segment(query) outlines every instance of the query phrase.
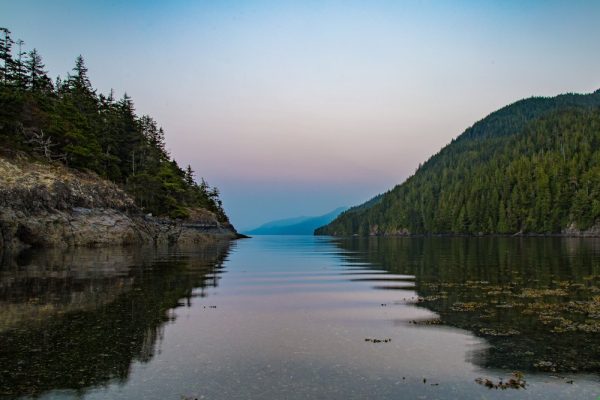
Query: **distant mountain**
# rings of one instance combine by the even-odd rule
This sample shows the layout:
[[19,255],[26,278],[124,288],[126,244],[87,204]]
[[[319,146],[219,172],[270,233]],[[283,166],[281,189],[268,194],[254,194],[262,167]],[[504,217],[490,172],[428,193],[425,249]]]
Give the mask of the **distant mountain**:
[[475,124],[429,159],[405,182],[361,205],[349,209],[329,224],[316,230],[315,234],[332,235],[495,234],[536,233],[545,234],[587,234],[600,231],[600,90],[590,94],[566,94],[547,98],[537,97],[521,100],[496,111]]
[[347,209],[347,207],[340,207],[326,214],[319,216],[304,216],[278,220],[266,223],[257,228],[244,232],[245,234],[254,235],[312,235],[316,228],[326,225],[336,218],[341,213]]

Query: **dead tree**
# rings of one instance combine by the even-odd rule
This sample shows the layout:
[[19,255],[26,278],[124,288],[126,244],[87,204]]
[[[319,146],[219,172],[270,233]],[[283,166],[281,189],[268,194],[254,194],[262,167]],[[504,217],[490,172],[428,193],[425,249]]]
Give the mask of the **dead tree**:
[[48,161],[55,160],[66,160],[66,154],[55,154],[53,150],[58,144],[52,142],[52,138],[44,133],[42,129],[32,128],[24,128],[23,133],[27,143],[30,144],[35,152],[44,156]]

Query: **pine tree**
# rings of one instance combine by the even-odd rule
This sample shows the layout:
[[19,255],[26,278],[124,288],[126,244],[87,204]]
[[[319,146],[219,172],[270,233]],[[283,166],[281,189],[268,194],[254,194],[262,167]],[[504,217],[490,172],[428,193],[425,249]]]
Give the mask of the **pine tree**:
[[45,66],[42,61],[41,57],[35,48],[28,53],[28,57],[25,62],[26,82],[26,87],[35,92],[40,91],[52,91],[52,81],[48,78],[46,70],[44,70]]
[[11,32],[6,28],[0,27],[0,61],[3,63],[0,67],[0,80],[6,85],[11,79],[11,72],[13,69],[14,60],[12,58],[12,46],[14,43],[10,36]]
[[16,43],[18,47],[17,58],[14,64],[14,76],[15,84],[20,88],[25,88],[27,83],[27,76],[25,64],[27,53],[22,46],[26,43],[20,39]]
[[73,69],[75,74],[69,77],[69,84],[71,88],[82,92],[86,92],[93,93],[92,86],[88,76],[88,69],[85,64],[85,62],[82,55],[80,55],[76,58],[75,65]]
[[496,231],[499,233],[508,233],[509,231],[505,207],[503,202],[500,202],[499,210],[498,214],[499,216],[498,223]]
[[194,178],[194,172],[189,164],[188,165],[185,172],[185,180],[188,185],[191,186],[195,185]]

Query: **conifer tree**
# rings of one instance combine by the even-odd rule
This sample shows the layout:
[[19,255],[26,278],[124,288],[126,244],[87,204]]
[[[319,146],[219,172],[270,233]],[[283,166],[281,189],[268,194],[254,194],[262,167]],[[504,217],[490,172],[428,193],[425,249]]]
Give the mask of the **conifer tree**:
[[42,61],[42,58],[35,48],[28,53],[28,57],[25,62],[25,69],[27,78],[26,83],[27,88],[35,92],[42,91],[46,91],[50,92],[52,89],[52,83],[47,75],[47,71],[44,70],[45,66]]
[[12,71],[14,62],[12,58],[12,46],[14,43],[10,35],[12,33],[6,28],[0,27],[0,60],[2,64],[0,67],[0,81],[4,83],[4,84],[8,84],[11,79],[11,75],[10,72]]
[[23,46],[26,43],[20,39],[16,41],[17,49],[17,57],[13,60],[12,64],[11,79],[13,83],[17,88],[22,89],[26,89],[27,80],[27,76],[25,64],[25,58],[27,53],[24,51]]

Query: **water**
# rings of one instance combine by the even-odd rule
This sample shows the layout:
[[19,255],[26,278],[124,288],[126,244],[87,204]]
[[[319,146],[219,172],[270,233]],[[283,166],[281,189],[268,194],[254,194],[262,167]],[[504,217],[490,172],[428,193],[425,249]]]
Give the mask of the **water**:
[[[59,251],[33,251],[14,257],[5,256],[0,273],[0,398],[169,399],[379,399],[508,399],[597,399],[600,394],[600,241],[590,239],[444,238],[418,239],[399,238],[339,239],[316,237],[258,237],[229,245],[168,249],[136,248]],[[476,381],[506,382],[515,370],[522,371],[526,389],[489,389]]]

